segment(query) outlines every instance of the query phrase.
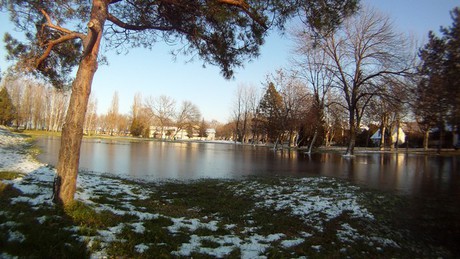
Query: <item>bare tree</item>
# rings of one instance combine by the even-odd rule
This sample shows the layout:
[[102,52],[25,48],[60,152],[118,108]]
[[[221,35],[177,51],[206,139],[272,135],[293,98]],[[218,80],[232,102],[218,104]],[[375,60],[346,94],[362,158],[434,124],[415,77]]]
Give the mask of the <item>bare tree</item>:
[[96,132],[97,110],[97,102],[98,104],[97,98],[94,97],[94,95],[90,95],[90,99],[89,99],[84,128],[86,132],[87,135],[91,135],[91,132]]
[[373,97],[379,95],[381,91],[380,84],[382,78],[389,77],[395,78],[403,76],[413,68],[411,62],[413,58],[409,53],[409,46],[405,36],[395,32],[388,17],[370,9],[364,9],[357,15],[345,20],[342,28],[333,33],[321,34],[315,34],[315,38],[310,33],[305,33],[305,43],[322,51],[327,59],[326,65],[333,78],[333,85],[339,88],[348,114],[349,137],[346,155],[352,155],[354,151],[357,129],[366,108]]
[[166,138],[165,127],[172,125],[173,119],[175,115],[175,108],[176,103],[174,99],[168,96],[162,95],[156,98],[152,97],[146,98],[145,105],[150,115],[151,122],[155,124],[150,126],[158,126],[160,129],[161,138]]
[[199,109],[196,105],[189,101],[183,101],[176,115],[175,124],[177,128],[175,133],[173,137],[175,138],[179,132],[186,129],[194,126],[199,125],[201,117],[201,113]]
[[332,106],[336,100],[332,98],[333,94],[333,75],[329,67],[331,67],[331,60],[321,48],[312,47],[306,44],[304,34],[302,28],[298,28],[291,33],[293,34],[295,43],[294,53],[296,54],[293,59],[294,69],[296,76],[306,81],[308,87],[313,92],[313,98],[312,109],[316,110],[317,114],[317,120],[313,121],[314,125],[314,134],[308,148],[308,152],[310,153],[320,131],[324,131],[324,141],[326,145],[329,145],[331,136],[333,137],[331,118],[331,116],[335,113],[327,114],[326,113],[331,110]]
[[[233,114],[235,123],[235,127],[234,131],[236,136],[234,140],[243,143],[248,141],[251,130],[251,123],[255,113],[257,106],[258,102],[258,98],[257,89],[252,85],[239,84],[236,91],[236,97],[233,108]],[[250,138],[254,141],[254,135]]]
[[287,133],[288,145],[297,145],[297,141],[296,139],[302,123],[305,114],[309,108],[310,105],[308,101],[310,96],[305,85],[297,78],[295,74],[287,74],[285,70],[279,69],[272,78],[273,82],[278,86],[280,90],[279,92],[282,98],[282,108],[280,116],[281,116],[282,132]]
[[65,116],[68,105],[69,97],[65,91],[61,89],[52,88],[48,88],[47,93],[48,100],[47,102],[47,123],[49,131],[58,131],[62,129],[63,124],[63,120]]
[[134,118],[138,117],[140,112],[141,112],[143,106],[142,101],[142,94],[139,92],[137,92],[134,97],[133,100],[133,104],[131,108],[131,112],[132,118]]
[[45,111],[46,103],[45,105],[46,97],[46,88],[44,84],[40,83],[36,83],[34,87],[33,104],[34,108],[33,109],[32,119],[34,124],[33,127],[35,129],[43,129],[46,125],[45,121],[46,109]]
[[110,135],[112,135],[119,130],[117,126],[118,121],[119,117],[119,100],[118,93],[119,92],[115,91],[112,98],[111,105],[107,113],[107,124]]

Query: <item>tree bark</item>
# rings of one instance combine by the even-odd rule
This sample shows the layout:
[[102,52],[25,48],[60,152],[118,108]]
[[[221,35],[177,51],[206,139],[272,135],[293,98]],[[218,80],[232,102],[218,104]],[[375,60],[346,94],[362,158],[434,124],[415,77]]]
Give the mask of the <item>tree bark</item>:
[[107,11],[108,3],[103,0],[94,0],[91,13],[91,19],[88,24],[89,30],[85,43],[83,56],[78,69],[76,77],[72,85],[72,91],[62,134],[57,169],[57,175],[54,185],[54,201],[59,204],[66,205],[73,201],[76,190],[80,153],[81,142],[83,135],[83,127],[93,78],[98,66],[97,60],[102,34],[103,27],[107,17]]
[[428,150],[429,138],[429,129],[428,129],[424,132],[423,145],[424,151],[427,151]]
[[380,129],[381,138],[380,141],[380,149],[381,151],[385,150],[385,137],[386,127],[384,123],[382,123],[382,125]]
[[311,142],[310,143],[308,150],[308,154],[311,154],[314,143],[315,144],[317,137],[318,133],[318,129],[316,128]]
[[350,137],[345,156],[346,155],[352,155],[354,154],[354,150],[356,139],[356,129],[355,125],[354,108],[349,110],[349,139]]

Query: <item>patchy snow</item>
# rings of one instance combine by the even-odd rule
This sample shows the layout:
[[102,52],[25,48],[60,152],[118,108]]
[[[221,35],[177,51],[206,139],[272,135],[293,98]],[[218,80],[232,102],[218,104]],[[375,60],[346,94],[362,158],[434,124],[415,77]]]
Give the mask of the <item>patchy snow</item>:
[[[325,223],[341,215],[346,212],[351,214],[352,217],[359,218],[366,218],[370,220],[374,219],[373,215],[367,211],[367,209],[359,205],[357,198],[356,191],[360,188],[343,185],[333,179],[322,177],[317,178],[306,178],[293,180],[296,184],[289,184],[273,186],[255,182],[248,184],[244,182],[232,188],[238,196],[243,196],[253,192],[253,197],[258,200],[257,206],[278,211],[287,210],[291,211],[292,215],[302,218],[307,223],[316,227],[318,231],[322,231],[324,224]],[[320,187],[325,183],[328,185],[334,184],[336,188],[324,188]]]
[[314,245],[310,247],[317,252],[320,252],[322,247],[321,245]]
[[145,227],[144,227],[142,222],[136,222],[138,223],[133,223],[131,224],[132,228],[135,233],[143,234],[145,231]]
[[[282,234],[272,234],[265,236],[256,234],[243,240],[239,237],[234,235],[214,236],[205,236],[191,235],[189,242],[182,245],[178,251],[171,252],[173,255],[182,256],[190,256],[194,252],[202,253],[219,258],[227,256],[236,248],[240,249],[241,254],[241,258],[256,258],[261,257],[266,250],[270,247],[270,243],[280,240],[286,235]],[[220,245],[221,246],[215,248],[203,247],[201,241],[211,241]]]
[[195,231],[200,228],[212,230],[210,231],[217,231],[218,229],[217,224],[219,223],[216,221],[212,221],[208,223],[204,223],[197,219],[175,218],[171,218],[173,225],[169,226],[167,229],[172,233],[177,233],[183,228],[187,229],[192,232]]
[[145,244],[139,244],[135,246],[135,249],[137,253],[141,253],[141,254],[145,252],[145,251],[149,249],[149,246]]
[[21,232],[17,231],[9,231],[8,236],[8,242],[17,242],[21,243],[25,241],[26,239],[24,235]]
[[281,244],[284,248],[288,248],[293,247],[299,245],[305,241],[304,239],[300,238],[296,239],[290,240],[283,240],[281,243]]

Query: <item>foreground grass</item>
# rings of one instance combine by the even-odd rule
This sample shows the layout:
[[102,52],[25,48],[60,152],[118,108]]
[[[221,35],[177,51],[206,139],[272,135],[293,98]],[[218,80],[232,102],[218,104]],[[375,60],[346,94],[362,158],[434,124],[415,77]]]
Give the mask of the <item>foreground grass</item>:
[[[408,207],[409,199],[362,189],[338,180],[323,178],[273,178],[238,180],[216,180],[208,179],[191,182],[139,183],[111,177],[102,177],[88,173],[81,173],[79,185],[86,187],[78,190],[78,201],[62,209],[49,203],[35,204],[28,201],[34,199],[33,194],[21,192],[12,186],[11,179],[24,176],[14,172],[0,172],[0,257],[7,256],[57,258],[84,258],[91,254],[96,257],[155,258],[184,257],[205,258],[210,257],[249,258],[262,255],[273,258],[289,258],[303,256],[310,258],[339,257],[377,258],[382,257],[454,257],[455,251],[423,236],[423,231],[418,232],[408,226],[411,218],[401,216],[401,210]],[[51,182],[38,183],[26,178],[22,181],[26,184],[41,184],[45,188],[51,188]]]
[[[23,195],[22,193],[8,184],[0,182],[0,223],[0,257],[6,257],[5,254],[23,257],[52,258],[68,258],[69,256],[82,258],[90,256],[86,249],[86,244],[75,239],[72,232],[65,228],[74,224],[71,220],[63,211],[56,208],[50,208],[46,206],[38,209],[31,208],[28,204],[22,202],[12,203],[12,200]],[[49,220],[43,221],[46,217]]]

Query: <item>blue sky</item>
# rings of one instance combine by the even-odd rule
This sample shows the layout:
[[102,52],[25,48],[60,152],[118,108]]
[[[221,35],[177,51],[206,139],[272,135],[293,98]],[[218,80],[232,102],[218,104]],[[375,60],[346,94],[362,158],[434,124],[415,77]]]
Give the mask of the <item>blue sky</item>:
[[[131,49],[128,54],[117,55],[113,52],[106,53],[110,65],[100,66],[94,78],[92,92],[98,100],[98,113],[106,113],[115,91],[119,94],[120,113],[129,113],[135,93],[141,92],[144,97],[166,95],[175,99],[179,105],[184,100],[189,100],[198,106],[206,120],[215,119],[223,123],[230,119],[236,89],[239,84],[254,85],[262,89],[267,74],[271,73],[280,68],[288,66],[291,54],[292,44],[289,38],[273,31],[261,49],[261,55],[257,60],[247,63],[244,68],[237,70],[234,79],[226,80],[219,74],[219,68],[209,65],[203,68],[203,62],[198,59],[188,63],[189,57],[179,56],[175,61],[169,53],[175,48],[159,42],[152,50],[138,49]],[[460,0],[362,0],[362,3],[375,8],[389,15],[394,22],[395,29],[401,32],[412,34],[421,41],[425,40],[429,30],[439,31],[440,26],[450,26],[451,20],[449,12],[456,6],[460,6]],[[0,16],[0,36],[13,29],[6,13],[2,12]],[[5,60],[5,48],[2,40],[0,48],[0,66],[4,72],[9,64]]]

